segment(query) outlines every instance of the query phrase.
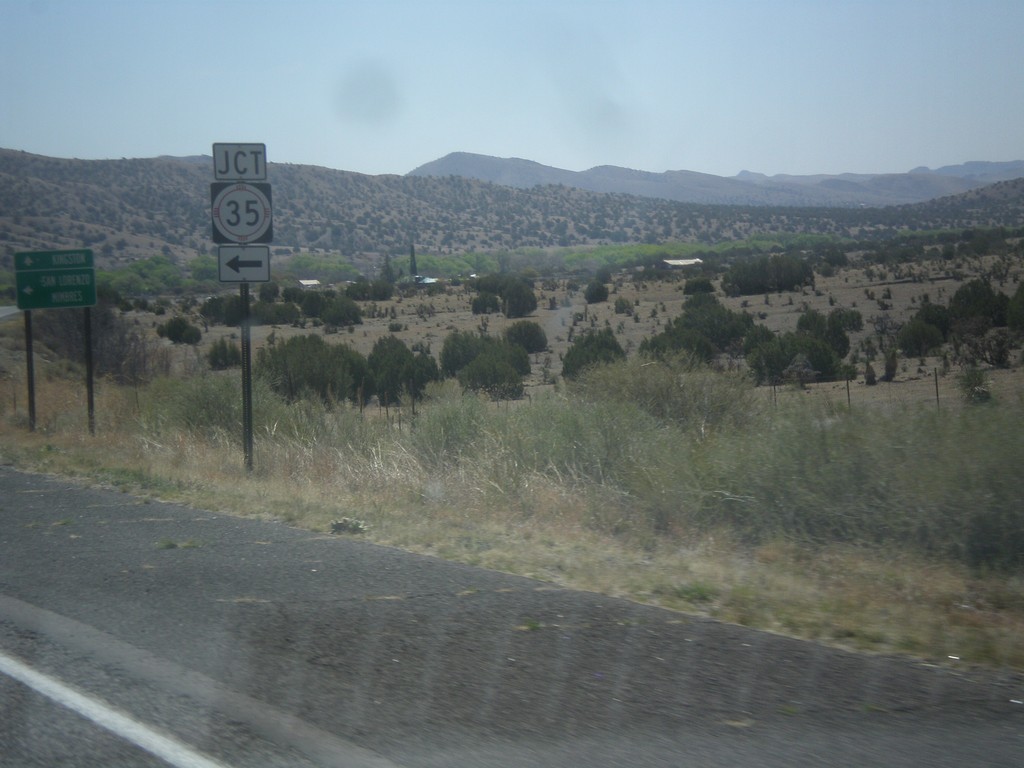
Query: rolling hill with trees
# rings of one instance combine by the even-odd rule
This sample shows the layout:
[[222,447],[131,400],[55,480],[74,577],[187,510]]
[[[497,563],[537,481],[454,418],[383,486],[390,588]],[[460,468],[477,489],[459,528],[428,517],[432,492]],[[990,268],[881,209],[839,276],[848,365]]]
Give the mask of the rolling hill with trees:
[[[479,254],[620,244],[719,243],[781,233],[806,233],[858,239],[889,238],[900,231],[1024,226],[1024,179],[1006,181],[918,204],[867,208],[812,208],[690,203],[619,193],[599,193],[559,184],[522,188],[455,176],[372,176],[320,167],[270,163],[269,177],[274,189],[274,258],[314,254],[318,265],[335,280],[378,275],[386,258],[405,258],[412,243],[423,256],[453,254]],[[116,268],[159,256],[181,267],[203,256],[206,270],[213,269],[209,189],[213,176],[209,157],[96,160],[59,159],[0,149],[0,267],[11,270],[13,253],[28,250],[90,246],[100,268]]]

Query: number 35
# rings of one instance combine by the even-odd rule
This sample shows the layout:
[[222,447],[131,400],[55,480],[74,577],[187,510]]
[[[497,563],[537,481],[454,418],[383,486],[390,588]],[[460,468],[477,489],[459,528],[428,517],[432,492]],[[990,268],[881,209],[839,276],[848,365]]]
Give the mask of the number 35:
[[[259,201],[255,199],[248,199],[245,203],[245,222],[246,226],[253,227],[257,225],[260,219]],[[237,227],[241,222],[241,208],[239,202],[235,200],[229,200],[226,204],[229,210],[229,213],[225,220],[228,226]]]

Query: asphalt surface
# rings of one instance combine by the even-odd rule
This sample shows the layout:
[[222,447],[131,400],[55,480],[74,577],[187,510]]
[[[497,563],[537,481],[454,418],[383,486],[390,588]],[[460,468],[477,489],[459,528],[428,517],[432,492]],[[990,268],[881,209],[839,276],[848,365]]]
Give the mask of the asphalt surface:
[[[156,502],[0,467],[0,766],[160,766],[169,765],[276,766],[424,767],[429,766],[1019,766],[1024,758],[1024,679],[1008,672],[938,667],[911,660],[858,654],[367,544],[359,540]],[[186,750],[181,762],[100,721],[93,710],[112,711]],[[88,700],[81,712],[30,680],[26,668]]]

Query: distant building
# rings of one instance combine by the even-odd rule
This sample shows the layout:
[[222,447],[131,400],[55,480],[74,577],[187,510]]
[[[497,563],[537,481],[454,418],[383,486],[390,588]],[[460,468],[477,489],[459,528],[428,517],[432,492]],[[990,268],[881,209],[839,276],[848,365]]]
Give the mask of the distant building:
[[321,286],[321,282],[316,279],[300,279],[299,281],[300,287],[304,290],[308,290],[319,289]]
[[699,258],[694,258],[690,259],[663,259],[661,263],[664,268],[671,269],[677,269],[702,265],[703,264],[703,260]]

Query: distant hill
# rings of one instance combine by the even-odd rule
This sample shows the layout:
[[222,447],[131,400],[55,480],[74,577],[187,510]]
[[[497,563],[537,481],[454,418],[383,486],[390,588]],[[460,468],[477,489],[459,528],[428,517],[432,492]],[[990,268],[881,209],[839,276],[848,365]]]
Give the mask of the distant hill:
[[613,166],[600,166],[579,172],[550,167],[528,160],[456,152],[416,168],[407,175],[440,177],[457,176],[520,188],[556,184],[603,193],[619,193],[701,204],[827,207],[883,206],[921,202],[970,190],[987,184],[1024,177],[1024,161],[1004,162],[974,162],[937,169],[918,168],[903,174],[779,175],[771,176],[745,171],[732,178],[687,171],[646,172]]
[[[275,257],[310,251],[332,256],[368,275],[375,275],[385,255],[404,256],[413,242],[420,253],[439,255],[636,243],[696,242],[709,244],[746,238],[756,234],[817,233],[861,239],[891,236],[904,228],[918,230],[1001,226],[1024,227],[1024,179],[1006,181],[923,203],[874,208],[847,207],[813,208],[697,204],[635,194],[591,192],[559,182],[557,173],[542,185],[525,188],[460,176],[373,176],[312,166],[271,163],[267,178],[273,186]],[[198,256],[216,253],[211,238],[210,193],[213,160],[209,157],[94,160],[59,159],[0,148],[0,269],[12,269],[14,252],[90,246],[100,267],[110,268],[162,254],[183,265]],[[609,168],[593,170],[592,178],[604,178],[639,189],[649,187],[651,174]],[[740,181],[683,172],[661,175],[663,185],[680,176],[714,190]],[[491,164],[506,171],[518,167],[536,174],[556,171],[523,160],[511,165],[498,160]],[[747,182],[747,188],[772,187],[770,182]],[[832,185],[858,183],[848,179],[831,178]],[[940,170],[929,175],[940,180],[949,177]]]

